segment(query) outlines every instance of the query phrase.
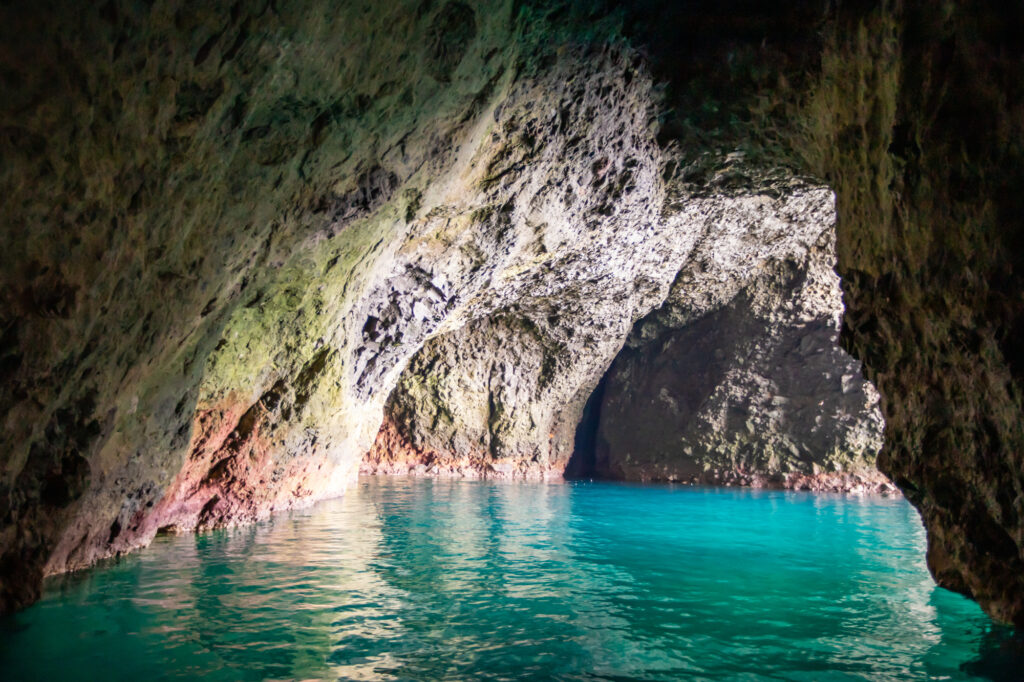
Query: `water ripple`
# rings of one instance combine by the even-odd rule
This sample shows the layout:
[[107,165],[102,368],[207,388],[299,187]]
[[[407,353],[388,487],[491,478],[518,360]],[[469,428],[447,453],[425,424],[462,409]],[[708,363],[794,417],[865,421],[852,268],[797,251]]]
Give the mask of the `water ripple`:
[[344,498],[248,528],[158,540],[147,550],[81,574],[50,581],[40,604],[0,623],[0,669],[5,680],[206,679],[210,680],[457,679],[673,680],[683,678],[741,680],[1011,679],[1021,668],[1023,647],[1009,632],[993,627],[974,604],[934,586],[923,564],[924,534],[916,514],[904,501],[793,493],[598,484],[559,485],[389,479],[368,479]]

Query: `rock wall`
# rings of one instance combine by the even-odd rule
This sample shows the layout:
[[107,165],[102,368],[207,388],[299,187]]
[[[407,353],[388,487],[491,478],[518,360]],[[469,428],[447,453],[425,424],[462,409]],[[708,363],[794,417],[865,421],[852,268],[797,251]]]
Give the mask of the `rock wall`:
[[837,255],[847,311],[841,337],[846,350],[864,363],[866,374],[879,390],[887,430],[879,464],[920,511],[928,533],[928,565],[939,584],[974,598],[996,619],[1024,626],[1024,447],[1021,346],[1024,194],[1019,191],[1024,170],[1024,47],[1018,37],[1024,29],[1024,7],[985,0],[875,2],[759,4],[727,0],[674,3],[669,0],[635,0],[627,12],[634,39],[645,44],[655,73],[669,83],[667,100],[672,109],[660,133],[685,148],[736,148],[825,179],[837,192]]
[[[807,395],[753,425],[767,440],[752,448],[731,413],[762,404],[771,381],[794,398],[774,370],[821,343],[839,369],[805,368],[833,396],[836,413],[852,399],[875,425],[867,384],[841,385],[855,365],[830,346],[836,308],[804,305],[820,278],[820,236],[787,229],[804,223],[784,206],[805,201],[830,224],[830,192],[814,182],[788,182],[804,171],[828,182],[838,192],[837,254],[849,311],[842,338],[880,390],[887,427],[881,465],[919,508],[929,531],[929,564],[940,583],[974,597],[996,618],[1024,624],[1024,483],[1020,345],[1022,129],[1020,11],[984,2],[845,4],[823,15],[820,2],[761,9],[745,2],[627,2],[613,20],[607,3],[405,0],[392,3],[119,1],[93,5],[52,0],[0,5],[0,410],[0,611],[31,603],[45,573],[73,569],[147,543],[156,533],[241,523],[341,492],[375,441],[370,468],[405,469],[411,461],[445,470],[546,477],[565,467],[589,397],[625,342],[648,351],[650,386],[676,386],[677,372],[660,370],[665,342],[683,343],[703,324],[729,339],[733,329],[754,335],[715,368],[726,380],[681,428],[686,437],[719,448],[735,471],[764,462],[769,475],[809,471],[781,435],[794,423],[812,443],[859,443],[859,426],[819,432],[798,412]],[[681,285],[699,264],[718,284],[706,302]],[[738,237],[724,218],[772,205]],[[849,471],[830,449],[820,467]],[[777,244],[762,229],[774,220],[782,224]]]
[[[584,286],[521,288],[514,307],[430,340],[408,365],[385,409],[385,422],[362,466],[362,472],[499,477],[561,477],[569,467],[571,475],[842,490],[891,490],[875,465],[883,426],[874,389],[862,379],[859,364],[837,346],[842,307],[834,262],[835,215],[832,193],[827,189],[744,170],[741,158],[732,158],[715,177],[731,184],[703,197],[677,175],[666,182],[665,205],[647,232],[667,245],[654,252],[659,268],[644,259],[652,242],[631,247],[620,256],[608,250],[608,240],[583,245],[591,279]],[[595,453],[585,452],[578,439],[584,408],[604,376]],[[630,292],[657,275],[658,306],[630,304]]]
[[[0,7],[2,266],[3,431],[0,437],[0,608],[9,609],[35,599],[43,573],[66,570],[147,543],[159,529],[199,528],[250,520],[342,491],[379,427],[382,402],[405,360],[446,317],[458,325],[456,309],[502,267],[510,245],[487,195],[507,168],[525,161],[531,132],[498,125],[495,114],[501,103],[556,96],[538,75],[542,59],[558,59],[530,33],[530,16],[520,32],[511,3],[327,3],[313,1],[278,3],[108,2],[101,7],[59,2]],[[391,293],[404,297],[422,294],[432,307],[425,316],[404,315],[380,343],[372,341],[372,318],[386,320]],[[463,282],[428,285],[435,268],[423,252],[465,264]],[[583,60],[576,44],[564,62],[609,64],[609,54]],[[623,106],[642,100],[645,80],[637,79]],[[446,250],[446,239],[459,239],[463,249]]]
[[[950,3],[939,13],[928,3],[913,2],[900,9],[846,22],[857,41],[832,41],[812,107],[839,101],[845,113],[835,121],[849,132],[818,127],[829,154],[815,160],[819,176],[831,178],[840,195],[839,265],[848,307],[844,340],[881,391],[888,432],[879,464],[920,511],[928,532],[928,565],[939,584],[976,599],[994,618],[1024,626],[1024,381],[1020,340],[1024,310],[1024,223],[1020,184],[1024,176],[1024,48],[1018,38],[1024,27],[1024,10],[995,3]],[[833,86],[851,70],[864,75],[863,85],[875,93],[853,105],[861,94]],[[852,126],[848,116],[863,122]]]
[[[665,304],[639,322],[608,374],[600,405],[593,469],[599,475],[619,479],[681,481],[823,490],[886,491],[894,489],[875,464],[882,442],[883,424],[874,387],[862,378],[860,364],[837,346],[843,307],[834,268],[834,234],[830,218],[812,214],[800,223],[821,235],[803,251],[763,262],[758,268],[725,282],[747,285],[726,304],[707,312],[723,292],[713,290],[722,281],[707,264],[714,254],[705,253],[679,275]],[[766,235],[751,235],[757,243],[777,241]]]

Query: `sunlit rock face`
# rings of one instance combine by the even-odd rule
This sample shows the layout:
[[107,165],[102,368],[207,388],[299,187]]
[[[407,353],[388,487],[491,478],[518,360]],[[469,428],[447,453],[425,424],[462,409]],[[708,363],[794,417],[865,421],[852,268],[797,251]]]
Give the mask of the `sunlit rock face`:
[[[530,31],[544,23],[514,14],[511,3],[295,3],[58,3],[0,7],[3,241],[2,368],[0,594],[4,610],[35,598],[42,574],[77,567],[148,542],[158,530],[202,528],[245,521],[341,492],[379,429],[382,405],[405,361],[445,319],[455,326],[478,289],[507,264],[512,244],[503,236],[511,207],[488,200],[506,168],[524,166],[538,131],[498,127],[500,104],[556,99],[550,67],[539,77],[540,59],[558,60]],[[577,44],[562,56],[563,64],[594,64],[580,79],[602,72],[622,77],[631,66],[607,54],[584,59]],[[379,339],[371,319],[389,323],[392,296],[419,297]],[[640,77],[626,106],[647,102]],[[647,113],[641,112],[625,128],[645,130]],[[545,123],[557,127],[559,113],[545,110]]]
[[[430,340],[411,360],[388,403],[381,433],[363,464],[363,472],[535,478],[569,475],[841,490],[890,489],[874,464],[883,432],[876,391],[861,378],[860,365],[837,346],[842,306],[834,262],[834,203],[829,189],[740,172],[739,159],[718,173],[716,182],[728,177],[732,184],[704,197],[676,177],[646,200],[664,202],[645,232],[620,216],[608,237],[573,245],[590,265],[584,282],[560,281],[555,292],[545,271],[530,273],[531,286],[518,287],[514,306]],[[630,295],[644,282],[656,283],[656,296],[638,299]],[[642,239],[621,239],[632,228]]]

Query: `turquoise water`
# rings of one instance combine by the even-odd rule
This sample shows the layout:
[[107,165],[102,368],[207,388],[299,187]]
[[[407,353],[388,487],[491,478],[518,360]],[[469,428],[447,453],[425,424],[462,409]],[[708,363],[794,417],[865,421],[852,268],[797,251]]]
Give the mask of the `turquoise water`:
[[1008,633],[994,627],[973,603],[933,585],[923,563],[924,534],[915,511],[903,500],[794,493],[598,483],[526,484],[404,479],[364,479],[344,498],[243,529],[161,539],[142,551],[88,572],[49,582],[41,603],[0,623],[0,678],[5,680],[320,679],[716,679],[847,680],[1015,678],[1024,671]]

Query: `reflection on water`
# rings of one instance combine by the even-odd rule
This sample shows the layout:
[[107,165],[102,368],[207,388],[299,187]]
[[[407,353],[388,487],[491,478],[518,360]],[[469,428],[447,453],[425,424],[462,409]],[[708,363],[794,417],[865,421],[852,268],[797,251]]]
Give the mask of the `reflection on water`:
[[1010,679],[1024,668],[1020,640],[990,623],[973,603],[935,587],[923,566],[923,531],[914,511],[902,500],[769,492],[607,484],[529,484],[365,478],[346,498],[240,530],[158,539],[152,547],[113,564],[51,582],[40,604],[0,623],[0,666],[4,679],[206,679],[210,680],[436,678],[676,679],[688,676],[725,679]]

